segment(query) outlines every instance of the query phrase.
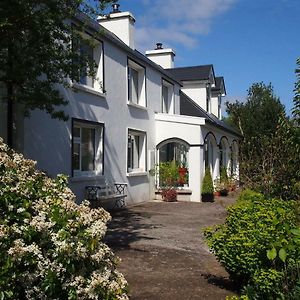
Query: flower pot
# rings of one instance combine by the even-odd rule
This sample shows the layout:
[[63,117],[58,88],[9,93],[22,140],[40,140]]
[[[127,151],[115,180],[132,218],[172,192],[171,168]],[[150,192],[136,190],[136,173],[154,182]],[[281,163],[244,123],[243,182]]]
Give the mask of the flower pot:
[[176,202],[177,200],[177,194],[176,190],[171,188],[172,189],[166,189],[161,191],[162,200],[166,202]]
[[227,196],[229,191],[227,190],[229,189],[224,189],[220,191],[220,195],[223,196]]
[[217,192],[214,192],[214,196],[220,196],[220,192],[219,191],[215,191]]
[[202,202],[214,202],[214,194],[212,193],[204,193],[206,194],[201,194],[202,198],[201,196]]

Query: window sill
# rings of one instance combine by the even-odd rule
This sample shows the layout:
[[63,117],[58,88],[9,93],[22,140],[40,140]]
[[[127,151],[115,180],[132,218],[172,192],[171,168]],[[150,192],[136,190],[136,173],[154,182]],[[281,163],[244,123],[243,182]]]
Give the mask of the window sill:
[[70,182],[74,182],[89,181],[95,181],[99,179],[101,179],[105,176],[103,175],[98,175],[94,174],[96,175],[91,175],[89,176],[85,175],[79,176],[81,175],[78,175],[74,177],[70,177],[69,180]]
[[81,84],[75,83],[74,84],[73,82],[72,87],[81,91],[83,91],[94,95],[99,96],[103,98],[106,98],[106,93],[105,93],[98,91],[95,89],[89,86]]
[[134,107],[139,109],[146,110],[147,112],[148,108],[147,107],[137,104],[131,102],[127,102],[127,105],[130,107]]
[[147,172],[141,171],[133,171],[129,173],[128,172],[126,176],[129,177],[143,176],[147,176],[148,174]]

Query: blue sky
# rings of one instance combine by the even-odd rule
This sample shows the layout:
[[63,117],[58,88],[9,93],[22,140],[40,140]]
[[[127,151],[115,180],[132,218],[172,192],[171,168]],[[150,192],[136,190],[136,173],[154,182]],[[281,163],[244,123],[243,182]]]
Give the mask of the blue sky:
[[176,53],[175,67],[208,64],[213,64],[216,76],[224,76],[227,90],[227,100],[233,101],[237,99],[242,100],[246,97],[248,88],[255,82],[263,81],[267,84],[271,82],[274,87],[275,93],[286,107],[287,112],[291,110],[295,77],[296,60],[300,55],[300,27],[299,23],[300,7],[300,0],[180,0],[119,0],[121,11],[131,11],[136,19],[136,48],[142,52],[148,49],[153,49],[156,42],[162,42],[165,47],[172,47]]

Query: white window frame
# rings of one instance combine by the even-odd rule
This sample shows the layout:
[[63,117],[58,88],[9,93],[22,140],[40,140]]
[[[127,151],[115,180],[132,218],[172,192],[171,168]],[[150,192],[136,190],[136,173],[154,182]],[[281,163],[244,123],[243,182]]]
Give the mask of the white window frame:
[[90,45],[86,43],[87,46],[92,48],[92,51],[93,59],[96,64],[97,65],[95,74],[95,78],[93,78],[89,76],[85,76],[87,82],[83,83],[79,77],[79,81],[74,84],[74,86],[84,90],[93,92],[93,91],[101,93],[105,93],[105,88],[104,83],[105,85],[104,76],[104,46],[103,42],[97,39],[93,38],[89,35],[83,32],[82,37],[82,39],[78,42],[82,43],[86,40],[91,40],[91,45]]
[[[88,177],[102,175],[103,173],[104,149],[104,124],[82,120],[77,119],[73,119],[72,122],[72,177],[82,177],[86,176]],[[82,152],[83,147],[82,138],[82,129],[95,129],[94,142],[93,140],[94,147],[93,170],[85,171],[82,170]],[[75,170],[74,160],[73,162],[75,150],[75,144],[79,145],[79,168]],[[76,128],[80,130],[80,137],[76,137],[74,133]]]
[[[174,114],[175,109],[174,100],[174,85],[164,79],[162,79],[162,87],[161,98],[162,96],[161,103],[161,112],[163,113],[170,114]],[[167,90],[167,100],[164,93],[164,89]]]
[[[128,96],[128,104],[132,104],[138,106],[146,107],[146,71],[145,67],[132,60],[128,58],[127,73],[127,78],[128,78],[127,82]],[[137,80],[136,99],[132,99],[132,79],[131,70],[133,70],[138,73],[137,74]]]
[[128,129],[127,138],[127,172],[128,174],[133,173],[139,173],[146,172],[146,150],[147,146],[146,132],[133,129]]

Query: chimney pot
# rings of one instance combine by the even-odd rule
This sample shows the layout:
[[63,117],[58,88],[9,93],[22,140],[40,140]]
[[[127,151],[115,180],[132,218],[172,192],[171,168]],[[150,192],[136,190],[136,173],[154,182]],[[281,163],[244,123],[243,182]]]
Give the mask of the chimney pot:
[[120,4],[112,4],[112,9],[113,9],[112,13],[118,13],[121,11],[119,10]]
[[163,43],[158,42],[160,43],[156,43],[156,47],[155,50],[158,50],[163,49],[162,44]]

